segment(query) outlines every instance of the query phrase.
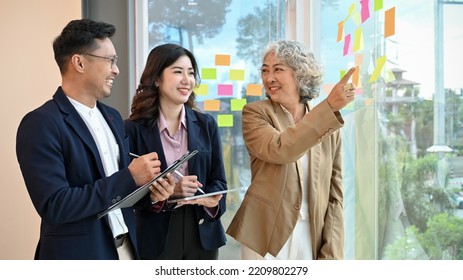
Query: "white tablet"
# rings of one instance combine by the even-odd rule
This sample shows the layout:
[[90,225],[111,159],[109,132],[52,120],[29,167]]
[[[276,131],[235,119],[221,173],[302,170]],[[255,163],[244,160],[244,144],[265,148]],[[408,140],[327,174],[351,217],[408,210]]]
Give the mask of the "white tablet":
[[234,189],[229,189],[220,191],[203,194],[192,196],[180,198],[178,198],[167,200],[168,203],[173,203],[182,201],[195,200],[200,198],[212,196],[222,194],[237,191],[242,189],[240,188],[232,188]]

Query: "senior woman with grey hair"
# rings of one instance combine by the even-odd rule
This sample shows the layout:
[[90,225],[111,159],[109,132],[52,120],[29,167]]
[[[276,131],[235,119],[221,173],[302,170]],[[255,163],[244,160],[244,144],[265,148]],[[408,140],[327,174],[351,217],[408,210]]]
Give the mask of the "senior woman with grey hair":
[[300,42],[288,40],[280,40],[269,44],[264,52],[261,70],[261,77],[268,99],[249,103],[243,108],[242,119],[243,136],[250,157],[252,180],[242,203],[226,232],[241,243],[241,259],[342,259],[344,241],[341,142],[341,128],[344,122],[339,111],[354,99],[354,85],[347,83],[356,68],[350,69],[346,74],[333,88],[327,97],[316,106],[312,106],[309,101],[317,97],[322,81],[322,69],[312,53]]

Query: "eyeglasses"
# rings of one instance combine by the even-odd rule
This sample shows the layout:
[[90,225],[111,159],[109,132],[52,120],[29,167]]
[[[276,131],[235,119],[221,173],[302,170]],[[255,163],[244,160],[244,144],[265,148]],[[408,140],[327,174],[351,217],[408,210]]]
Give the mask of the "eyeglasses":
[[92,56],[93,57],[100,58],[110,61],[111,65],[111,69],[112,68],[116,65],[117,65],[118,57],[119,56],[115,55],[112,57],[99,56],[97,55],[85,53],[84,55]]

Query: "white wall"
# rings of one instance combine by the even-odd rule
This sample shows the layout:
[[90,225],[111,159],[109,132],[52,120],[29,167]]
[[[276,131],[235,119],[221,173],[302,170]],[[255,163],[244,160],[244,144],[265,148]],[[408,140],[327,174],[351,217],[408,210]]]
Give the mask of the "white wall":
[[0,111],[0,123],[2,132],[0,150],[1,159],[0,174],[1,182],[0,211],[0,259],[25,260],[33,258],[39,231],[39,218],[30,200],[22,178],[16,158],[15,147],[16,130],[21,119],[27,112],[37,107],[50,98],[61,81],[58,68],[53,58],[52,41],[70,20],[81,18],[81,0],[44,0],[38,1],[22,0],[0,1],[0,34],[1,38],[0,53],[0,103],[2,107]]

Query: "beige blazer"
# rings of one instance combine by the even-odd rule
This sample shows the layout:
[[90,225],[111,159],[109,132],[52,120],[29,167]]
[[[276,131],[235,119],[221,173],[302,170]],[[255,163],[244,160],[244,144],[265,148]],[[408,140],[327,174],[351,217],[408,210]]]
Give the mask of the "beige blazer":
[[308,104],[310,111],[295,126],[291,115],[278,104],[267,100],[248,103],[243,109],[242,118],[243,137],[250,157],[252,180],[242,203],[227,230],[227,234],[263,256],[267,253],[276,256],[284,245],[293,231],[298,218],[302,200],[302,173],[300,159],[305,153],[309,153],[309,205],[310,233],[313,250],[313,259],[342,259],[344,238],[343,217],[343,199],[341,167],[341,136],[340,129],[344,122],[339,112],[334,113],[325,100],[313,108]]

